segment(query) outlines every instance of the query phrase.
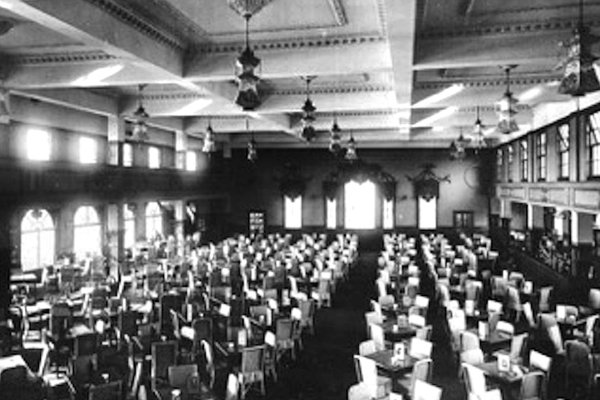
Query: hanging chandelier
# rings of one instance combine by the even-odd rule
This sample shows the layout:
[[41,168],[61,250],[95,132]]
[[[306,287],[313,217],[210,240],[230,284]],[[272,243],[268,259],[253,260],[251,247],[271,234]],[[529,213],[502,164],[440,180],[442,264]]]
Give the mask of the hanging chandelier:
[[509,134],[518,131],[519,129],[518,125],[515,119],[515,115],[517,114],[516,107],[517,101],[510,90],[510,70],[516,67],[511,65],[504,67],[506,78],[506,90],[502,98],[499,102],[499,107],[498,111],[499,121],[497,127],[500,132],[504,134]]
[[204,153],[210,154],[216,151],[216,147],[215,136],[213,129],[211,125],[211,121],[209,120],[207,128],[204,137],[202,151]]
[[260,79],[256,72],[256,70],[260,64],[261,60],[256,56],[250,46],[249,37],[249,22],[253,14],[259,10],[269,2],[263,1],[264,2],[250,1],[228,1],[229,5],[244,17],[245,21],[245,47],[236,61],[236,69],[235,73],[238,84],[238,92],[235,103],[242,107],[243,110],[248,111],[254,110],[261,104],[257,86]]
[[477,105],[476,110],[477,117],[474,124],[473,135],[473,147],[476,153],[487,146],[484,135],[483,131],[484,127],[480,117],[480,109]]
[[316,136],[316,130],[314,127],[314,123],[316,119],[315,114],[316,108],[310,98],[310,84],[313,79],[315,79],[315,76],[307,76],[302,78],[306,83],[306,99],[304,104],[302,107],[302,117],[301,119],[302,127],[300,135],[302,139],[306,140],[307,142],[311,142]]
[[584,25],[583,16],[583,0],[579,0],[579,17],[577,25],[573,31],[573,36],[565,42],[561,43],[561,47],[565,48],[567,52],[565,59],[560,63],[558,67],[563,69],[563,75],[558,89],[559,93],[574,96],[582,96],[588,93],[596,91],[600,89],[600,83],[593,63],[599,58],[590,52],[592,45],[600,40],[600,38],[590,33],[590,28]]
[[342,148],[341,143],[341,129],[338,124],[337,120],[337,116],[338,115],[334,114],[334,119],[333,124],[331,128],[331,134],[330,138],[329,151],[335,155],[337,155],[341,152]]
[[142,102],[143,98],[143,91],[146,85],[140,84],[138,87],[138,108],[134,111],[133,116],[133,124],[132,135],[135,140],[142,142],[148,140],[148,130],[147,121],[149,116],[144,107]]
[[352,133],[350,135],[350,139],[348,140],[348,144],[346,150],[345,157],[344,155],[345,160],[352,162],[358,160],[358,157],[356,149],[356,144],[354,139]]
[[[251,139],[248,143],[247,148],[247,160],[253,163],[258,159],[258,155],[257,151],[256,144],[254,137],[254,132],[252,132],[251,135]],[[247,117],[246,119],[246,132],[250,131],[249,130],[249,121]]]
[[469,142],[469,139],[465,138],[463,134],[461,129],[460,135],[459,135],[458,139],[452,141],[449,149],[450,153],[450,160],[456,160],[460,161],[466,158],[466,147]]

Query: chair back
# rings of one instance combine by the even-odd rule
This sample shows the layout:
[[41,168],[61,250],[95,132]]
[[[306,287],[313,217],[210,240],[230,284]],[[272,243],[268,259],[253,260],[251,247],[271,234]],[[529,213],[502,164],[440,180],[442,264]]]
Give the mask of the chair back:
[[484,355],[482,350],[480,349],[470,349],[472,350],[467,350],[462,352],[460,355],[460,359],[462,363],[466,363],[468,364],[475,365],[480,364],[484,362]]
[[467,331],[463,331],[460,335],[460,350],[464,352],[465,351],[475,349],[481,349],[480,343],[480,339],[475,333]]
[[74,338],[73,348],[75,357],[85,356],[89,356],[97,354],[98,337],[97,333],[88,333],[84,334],[78,335]]
[[195,364],[188,364],[184,365],[173,365],[168,367],[168,375],[169,385],[174,388],[186,389],[189,382],[191,378],[198,375],[198,366]]
[[479,400],[503,400],[502,394],[500,389],[494,389],[487,391],[479,396]]
[[527,344],[528,338],[528,333],[523,333],[518,335],[513,336],[511,341],[510,356],[512,360],[518,359],[522,355],[525,348]]
[[432,342],[415,337],[413,337],[410,342],[409,351],[409,355],[414,358],[421,359],[430,358],[431,356],[433,346]]
[[540,370],[548,374],[551,366],[552,358],[536,351],[531,349],[529,357],[529,368],[534,369]]
[[278,319],[276,325],[276,330],[275,334],[278,341],[284,340],[288,340],[292,338],[293,326],[293,320],[286,318],[284,319]]
[[371,340],[367,340],[362,342],[359,344],[359,355],[364,356],[374,353],[377,351],[376,345],[375,341]]
[[442,389],[438,387],[424,381],[420,380],[416,380],[414,387],[413,395],[412,400],[440,400],[442,396]]
[[528,303],[523,304],[523,312],[527,321],[529,325],[529,327],[534,328],[536,325],[534,317],[532,308],[531,303],[527,302]]
[[264,371],[264,366],[265,348],[263,344],[259,346],[250,347],[242,349],[241,374],[250,374]]
[[463,376],[465,384],[465,388],[468,396],[472,395],[479,396],[487,392],[487,388],[486,383],[485,376],[484,372],[480,369],[474,366],[469,364],[464,363],[460,365],[462,366]]
[[430,358],[426,358],[418,361],[414,364],[411,376],[410,386],[410,390],[411,398],[415,399],[415,386],[417,381],[427,382],[431,381],[433,362]]
[[533,371],[524,375],[522,379],[521,385],[520,396],[520,400],[535,400],[543,398],[543,389],[545,380],[545,376],[543,372],[539,371]]
[[432,325],[428,325],[417,329],[416,333],[416,337],[425,340],[429,341],[431,339],[432,329]]
[[[512,335],[513,335],[515,330],[513,324],[510,323],[505,321],[498,321],[495,328],[497,331]],[[491,327],[490,325],[490,329],[492,329]]]
[[358,362],[361,380],[368,389],[371,398],[378,398],[378,390],[377,367],[375,361],[364,357],[354,355],[358,360]]
[[154,382],[157,379],[168,380],[168,370],[169,366],[176,365],[178,350],[177,342],[172,341],[170,342],[158,342],[152,343],[151,352],[151,377]]
[[384,332],[383,328],[379,325],[375,324],[370,324],[369,327],[370,337],[375,343],[377,351],[380,351],[385,349],[385,345]]
[[589,294],[589,298],[588,300],[589,306],[593,311],[597,311],[600,310],[600,289],[596,288],[591,288]]
[[230,373],[228,376],[226,388],[225,400],[238,400],[239,390],[239,383],[238,379],[235,374]]

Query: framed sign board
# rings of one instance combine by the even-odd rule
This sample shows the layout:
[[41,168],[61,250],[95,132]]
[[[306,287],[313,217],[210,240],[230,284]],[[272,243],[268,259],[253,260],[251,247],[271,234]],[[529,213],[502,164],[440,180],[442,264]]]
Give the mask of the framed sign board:
[[266,215],[265,211],[259,210],[252,210],[248,212],[248,230],[250,235],[263,234],[265,233],[266,219]]

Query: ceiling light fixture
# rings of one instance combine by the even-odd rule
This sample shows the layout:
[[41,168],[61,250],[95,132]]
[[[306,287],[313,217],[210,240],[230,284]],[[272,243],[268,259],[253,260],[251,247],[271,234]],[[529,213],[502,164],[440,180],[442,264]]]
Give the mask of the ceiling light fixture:
[[424,99],[416,103],[413,107],[416,108],[424,108],[436,104],[457,94],[463,91],[465,87],[464,84],[454,84],[437,93],[427,97]]
[[301,138],[309,142],[313,141],[316,135],[316,130],[314,126],[315,119],[315,114],[316,108],[310,98],[310,85],[311,81],[315,79],[315,76],[307,76],[302,78],[306,83],[306,99],[304,104],[302,107],[302,112],[303,112],[301,120],[302,125],[302,129],[300,134]]
[[213,129],[211,125],[211,120],[209,119],[205,134],[204,135],[202,150],[203,154],[204,153],[210,154],[216,151],[215,135]]
[[330,138],[329,151],[335,155],[337,155],[341,152],[342,148],[341,143],[341,129],[338,124],[337,118],[337,114],[334,113],[334,119],[333,124],[331,128],[331,134]]
[[134,111],[133,116],[133,126],[132,135],[135,140],[142,142],[148,140],[148,127],[147,122],[149,115],[146,111],[143,105],[143,91],[146,85],[141,83],[138,87],[138,108]]
[[470,140],[464,137],[461,128],[460,134],[457,140],[452,140],[450,147],[450,159],[455,160],[462,161],[466,156],[466,147]]
[[[253,163],[258,159],[258,155],[257,151],[256,144],[254,137],[254,132],[252,131],[251,135],[251,139],[248,143],[247,148],[247,160]],[[246,116],[246,132],[249,132],[249,120]]]
[[567,54],[564,60],[560,63],[558,67],[563,69],[563,74],[558,91],[562,94],[567,94],[573,96],[582,96],[588,93],[596,91],[600,89],[600,83],[594,67],[594,62],[599,58],[590,52],[592,45],[600,40],[598,36],[591,34],[589,27],[584,25],[583,14],[583,0],[579,0],[579,16],[577,25],[573,32],[573,36],[568,40],[561,43],[561,46],[567,50]]
[[262,1],[237,0],[239,1],[228,1],[229,6],[235,10],[243,16],[245,20],[245,47],[236,61],[236,69],[235,73],[238,83],[238,92],[235,103],[242,107],[243,110],[248,111],[256,109],[261,103],[257,85],[260,79],[256,72],[256,70],[260,64],[261,60],[256,56],[250,46],[249,37],[249,23],[252,15],[260,10],[268,2]]
[[358,160],[358,157],[356,149],[356,144],[354,139],[352,133],[350,135],[350,139],[348,140],[348,144],[344,158],[348,161],[353,162]]
[[480,117],[480,109],[478,105],[476,108],[476,120],[474,124],[473,137],[473,147],[476,153],[487,146],[485,139],[484,131],[484,127]]
[[502,98],[499,102],[498,113],[499,121],[497,127],[500,132],[504,134],[509,134],[519,130],[518,124],[516,123],[515,116],[517,114],[516,107],[517,101],[510,90],[510,70],[517,66],[511,65],[504,67],[506,79],[506,90]]

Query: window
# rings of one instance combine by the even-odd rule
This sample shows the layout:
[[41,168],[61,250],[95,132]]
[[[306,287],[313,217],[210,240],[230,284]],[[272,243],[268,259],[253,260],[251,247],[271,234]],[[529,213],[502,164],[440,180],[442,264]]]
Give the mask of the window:
[[497,149],[496,160],[496,165],[497,169],[496,176],[497,181],[501,181],[502,179],[503,165],[503,149]]
[[97,143],[95,139],[88,137],[79,137],[79,159],[80,163],[85,164],[93,164],[97,163],[98,158],[98,154]]
[[101,237],[101,226],[98,214],[94,207],[88,206],[82,206],[77,209],[74,216],[74,241],[73,250],[77,259],[81,259],[95,255],[101,254],[101,246],[102,242]]
[[124,240],[123,244],[125,248],[133,248],[135,244],[135,215],[130,206],[126,204],[123,209],[124,229]]
[[510,183],[512,181],[513,175],[514,152],[514,150],[513,145],[509,145],[507,148],[507,179]]
[[160,158],[161,156],[160,151],[161,150],[156,147],[152,146],[148,148],[148,167],[152,169],[156,169],[160,168]]
[[472,211],[454,211],[453,216],[454,224],[454,228],[461,229],[472,229],[474,225],[474,217]]
[[185,167],[187,171],[196,171],[197,169],[197,156],[196,152],[192,151],[187,151],[186,154],[186,160]]
[[129,167],[133,166],[133,148],[132,144],[128,143],[123,143],[122,150],[123,154],[122,155],[122,165],[125,167]]
[[529,172],[528,165],[529,159],[528,148],[528,144],[527,139],[524,139],[519,142],[520,154],[520,165],[521,181],[527,181],[529,177]]
[[298,195],[295,199],[288,196],[284,196],[284,227],[287,229],[300,229],[302,226],[302,197]]
[[29,129],[26,134],[26,155],[29,160],[38,161],[49,161],[51,154],[51,137],[49,132],[37,129]]
[[151,202],[147,204],[145,213],[146,219],[146,240],[153,240],[158,237],[163,237],[163,220],[162,211],[160,206],[158,202]]
[[21,255],[21,264],[24,271],[35,269],[48,265],[53,265],[55,257],[55,227],[51,216],[46,210],[40,209],[27,211],[21,221],[21,243],[20,247]]
[[418,197],[418,228],[428,230],[433,229],[437,229],[437,198],[435,197],[428,199],[423,198],[425,197]]
[[384,199],[383,202],[383,229],[393,229],[394,227],[394,200],[392,199]]
[[345,205],[344,209],[345,229],[375,229],[376,188],[375,184],[369,179],[362,183],[355,181],[351,181],[345,184],[344,191],[344,197]]
[[336,199],[326,199],[326,228],[329,229],[336,229],[337,225],[337,203]]
[[536,152],[537,164],[536,162],[537,170],[537,180],[546,180],[546,173],[547,157],[546,159],[547,151],[547,144],[546,137],[547,137],[545,132],[540,132],[536,137]]
[[558,153],[558,171],[559,179],[564,179],[569,177],[569,152],[570,144],[569,146],[570,137],[569,124],[563,124],[558,127],[558,147],[557,145]]
[[589,115],[588,132],[587,138],[589,163],[589,175],[595,177],[600,176],[600,112],[596,112],[596,113]]

